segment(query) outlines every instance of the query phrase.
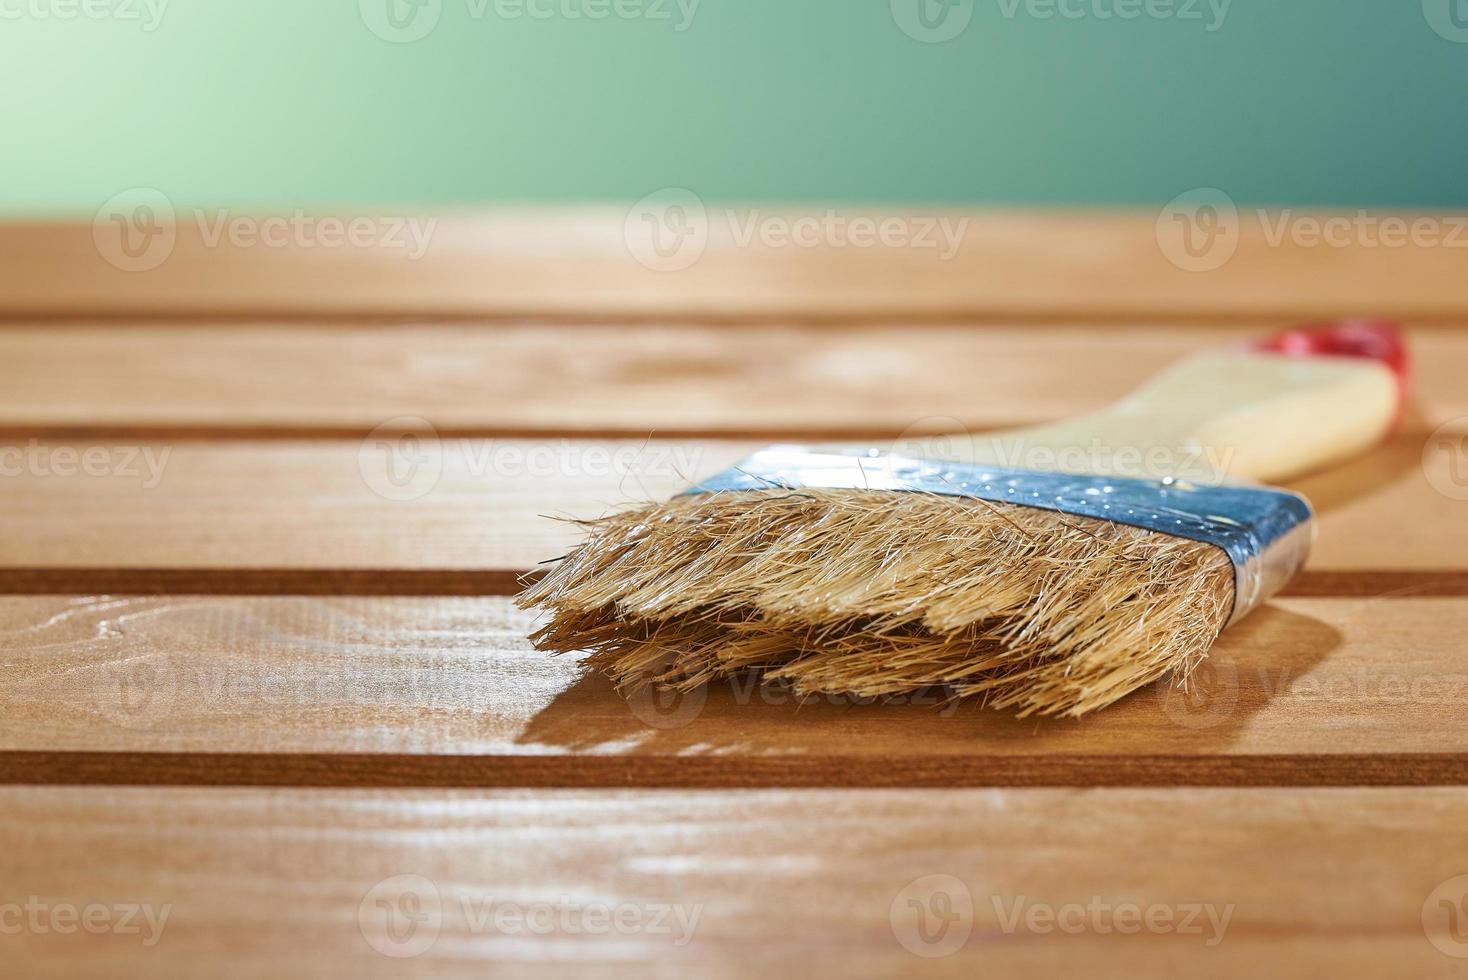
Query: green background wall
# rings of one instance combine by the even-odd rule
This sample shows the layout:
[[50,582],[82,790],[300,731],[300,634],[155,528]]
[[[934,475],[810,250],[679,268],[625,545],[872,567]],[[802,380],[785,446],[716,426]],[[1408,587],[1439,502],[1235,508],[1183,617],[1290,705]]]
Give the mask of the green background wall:
[[[710,200],[1155,204],[1195,186],[1217,186],[1241,202],[1379,206],[1468,206],[1468,0],[1232,0],[1223,19],[1203,0],[1058,0],[1079,17],[1042,16],[1056,0],[960,0],[945,27],[972,18],[959,35],[939,44],[913,39],[897,23],[917,24],[907,0],[701,0],[684,30],[678,0],[666,0],[669,20],[643,16],[571,19],[559,11],[602,7],[642,13],[665,0],[546,0],[551,18],[503,17],[519,0],[390,0],[412,31],[438,19],[426,37],[399,44],[372,33],[389,0],[170,0],[150,31],[149,0],[0,0],[0,122],[0,210],[9,213],[87,213],[124,187],[158,187],[180,205],[270,207],[635,199],[660,186],[685,185]],[[60,17],[81,4],[116,15]],[[1135,20],[1097,15],[1141,8]]]

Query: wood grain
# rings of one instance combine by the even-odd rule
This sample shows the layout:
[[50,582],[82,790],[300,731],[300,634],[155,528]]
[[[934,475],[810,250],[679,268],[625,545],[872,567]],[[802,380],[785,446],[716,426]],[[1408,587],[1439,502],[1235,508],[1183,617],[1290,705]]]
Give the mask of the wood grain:
[[[551,517],[589,518],[640,500],[659,500],[739,460],[758,443],[734,441],[425,438],[408,444],[391,434],[362,440],[194,441],[137,444],[128,440],[11,440],[0,452],[0,591],[104,591],[504,593],[515,590],[517,575],[561,554],[580,537],[576,527]],[[1468,554],[1468,422],[1433,439],[1410,430],[1373,455],[1295,484],[1318,507],[1320,528],[1314,558],[1292,587],[1303,592],[1463,594],[1468,587],[1463,557]]]
[[[1184,273],[1158,247],[1156,213],[974,213],[951,261],[926,250],[740,247],[716,215],[707,253],[684,272],[651,272],[630,253],[622,210],[505,211],[442,221],[422,259],[398,249],[209,246],[186,213],[171,255],[153,271],[126,272],[106,262],[89,226],[0,226],[0,593],[0,772],[0,942],[8,970],[24,976],[398,976],[721,975],[1086,974],[1099,977],[1454,975],[1453,892],[1433,889],[1468,870],[1468,790],[1468,771],[1462,638],[1468,626],[1467,340],[1439,326],[1468,320],[1468,278],[1461,249],[1272,246],[1246,212],[1236,255],[1212,272]],[[504,600],[520,573],[565,549],[576,532],[537,514],[580,516],[669,493],[768,439],[818,437],[894,440],[911,426],[987,429],[1073,414],[1106,403],[1187,350],[1245,338],[1297,317],[1363,312],[1415,317],[1421,391],[1401,437],[1375,455],[1299,484],[1322,511],[1316,559],[1292,590],[1225,635],[1189,693],[1152,688],[1085,722],[1023,721],[928,695],[908,703],[803,703],[740,678],[683,699],[623,698],[571,658],[550,659],[528,648],[529,620]],[[1229,932],[1214,948],[1195,935],[1005,932],[993,901],[1232,905]],[[544,936],[474,927],[464,901],[699,905],[694,940],[557,927]],[[923,960],[900,944],[909,884],[929,874],[955,875],[976,905],[972,937],[955,956]],[[433,948],[407,963],[378,954],[377,883],[405,874],[426,876],[449,909]],[[172,907],[162,939],[7,929],[8,904],[147,903]],[[400,415],[430,419],[434,433],[373,432]]]
[[[1467,250],[1410,243],[1398,248],[1356,240],[1339,247],[1273,238],[1278,215],[1242,210],[1236,249],[1210,271],[1184,271],[1159,245],[1159,210],[1108,212],[1043,211],[900,214],[838,208],[839,217],[898,217],[917,235],[914,219],[944,217],[961,232],[956,249],[883,245],[844,247],[832,238],[810,248],[739,242],[749,209],[711,207],[707,248],[682,271],[660,271],[640,265],[628,243],[628,210],[621,208],[511,209],[438,218],[424,251],[375,240],[365,247],[319,247],[291,235],[281,247],[210,242],[216,216],[179,213],[175,240],[157,267],[135,272],[105,259],[91,224],[0,226],[0,306],[11,316],[444,316],[699,317],[704,319],[926,317],[1135,317],[1356,315],[1365,312],[1428,318],[1461,318],[1468,310]],[[787,211],[786,217],[823,217],[824,208]],[[1440,227],[1461,216],[1432,217]]]
[[[1078,414],[1119,397],[1169,362],[1193,350],[1230,343],[1263,331],[1223,327],[1186,330],[927,326],[915,324],[845,328],[755,325],[736,332],[699,323],[657,326],[507,324],[381,326],[362,329],[261,323],[248,325],[25,328],[0,329],[0,425],[28,434],[67,426],[136,430],[271,431],[300,434],[347,428],[360,436],[396,416],[421,416],[442,430],[501,435],[530,431],[566,434],[591,431],[643,438],[649,433],[776,434],[898,432],[931,416],[957,416],[969,425],[1004,426]],[[1424,330],[1422,337],[1452,363],[1468,366],[1468,343]],[[1116,371],[1096,372],[1095,363],[1122,343],[1130,353]]]
[[[8,968],[26,976],[250,977],[281,974],[329,977],[446,976],[733,976],[805,974],[860,977],[1084,974],[1096,977],[1453,977],[1462,945],[1439,898],[1462,899],[1452,881],[1468,864],[1468,790],[1261,790],[573,792],[415,792],[8,788],[0,791],[0,902],[41,907],[147,905],[160,927],[95,935],[28,928],[4,938]],[[1042,913],[1077,905],[1063,932]],[[598,908],[621,909],[623,929],[601,924]],[[1149,921],[1114,911],[1126,904],[1154,910]],[[947,932],[935,929],[938,911],[950,914]]]
[[[395,416],[421,416],[444,433],[491,435],[732,436],[774,439],[898,434],[913,427],[992,429],[1080,415],[1119,399],[1172,362],[1195,352],[1247,342],[1282,326],[1199,324],[1182,327],[1047,325],[941,326],[901,323],[830,328],[791,324],[757,325],[736,331],[698,323],[657,326],[502,324],[348,327],[254,322],[244,325],[14,327],[0,330],[0,429],[21,436],[72,431],[148,436],[364,435]],[[1409,337],[1418,365],[1416,411],[1421,418],[1445,419],[1468,414],[1468,335],[1436,329],[1417,329]]]
[[682,698],[622,697],[571,658],[539,654],[524,639],[531,621],[502,598],[33,597],[0,598],[0,780],[25,782],[414,786],[787,786],[1435,784],[1468,781],[1468,671],[1460,661],[1468,599],[1287,599],[1273,603],[1223,635],[1188,694],[1160,684],[1084,721],[1021,720],[971,704],[947,704],[940,690],[879,704],[832,696],[800,704],[787,692],[738,677]]

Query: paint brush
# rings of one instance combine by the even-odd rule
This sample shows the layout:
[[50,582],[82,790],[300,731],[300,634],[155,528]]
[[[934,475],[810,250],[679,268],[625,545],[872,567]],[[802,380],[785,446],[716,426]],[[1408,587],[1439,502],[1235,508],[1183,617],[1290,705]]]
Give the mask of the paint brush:
[[1339,462],[1372,447],[1390,431],[1403,403],[1408,356],[1393,324],[1357,320],[1297,328],[1254,344],[1194,355],[1107,410],[1062,423],[965,438],[919,440],[896,451],[857,445],[770,447],[663,504],[638,507],[584,523],[589,535],[517,600],[549,615],[532,639],[541,650],[582,651],[624,689],[653,684],[686,689],[751,668],[803,695],[890,696],[934,685],[1024,715],[1084,715],[1170,673],[1182,685],[1220,633],[1279,590],[1305,562],[1313,536],[1312,511],[1303,496],[1260,486]]

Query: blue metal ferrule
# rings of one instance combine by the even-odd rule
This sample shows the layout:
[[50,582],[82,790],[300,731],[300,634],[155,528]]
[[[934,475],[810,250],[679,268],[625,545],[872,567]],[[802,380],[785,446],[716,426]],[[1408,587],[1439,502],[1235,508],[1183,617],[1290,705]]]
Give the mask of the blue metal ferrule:
[[1235,622],[1279,590],[1305,562],[1313,536],[1312,509],[1304,497],[1286,491],[1234,485],[1197,485],[1178,479],[1155,480],[1056,473],[906,457],[875,450],[841,452],[797,446],[771,446],[685,491],[683,495],[739,491],[813,488],[919,492],[980,499],[1096,518],[1215,545],[1226,551],[1235,569],[1235,600],[1229,623]]

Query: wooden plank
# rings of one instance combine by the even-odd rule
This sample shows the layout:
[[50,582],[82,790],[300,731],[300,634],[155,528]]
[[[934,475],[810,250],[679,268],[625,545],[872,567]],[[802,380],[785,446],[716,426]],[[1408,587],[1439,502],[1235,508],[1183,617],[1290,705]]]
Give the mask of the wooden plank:
[[[736,332],[704,324],[550,327],[540,324],[380,326],[360,329],[297,323],[233,325],[18,327],[0,330],[0,429],[26,436],[67,431],[149,434],[364,435],[394,416],[422,416],[444,432],[483,434],[718,435],[782,438],[894,435],[916,425],[989,429],[1078,415],[1119,399],[1165,366],[1194,352],[1258,339],[1274,327],[1213,324],[1176,328],[1058,325],[968,327],[898,323],[832,329],[791,324],[755,325]],[[1420,328],[1409,337],[1419,365],[1417,411],[1426,419],[1468,415],[1468,335]]]
[[[1201,790],[762,792],[364,792],[12,788],[0,791],[0,902],[19,907],[15,922],[40,921],[4,938],[9,968],[31,978],[91,975],[384,977],[423,972],[438,976],[765,976],[804,972],[853,977],[1083,974],[1094,977],[1451,977],[1465,947],[1452,919],[1468,865],[1468,790]],[[97,933],[51,928],[53,910],[91,907]],[[115,929],[127,907],[138,908],[135,933]]]
[[[871,326],[841,330],[754,326],[737,334],[708,327],[425,327],[362,329],[248,326],[0,331],[0,472],[0,588],[16,591],[508,591],[517,574],[564,550],[574,533],[535,514],[591,516],[620,501],[661,498],[741,457],[756,442],[646,442],[647,432],[741,433],[752,438],[849,437],[888,443],[907,428],[993,427],[1082,412],[1116,398],[1176,356],[1258,334],[1255,328],[1201,325],[1182,332],[1136,328]],[[1458,380],[1468,368],[1468,341],[1444,331],[1418,331],[1419,396],[1404,436],[1362,461],[1298,484],[1324,511],[1317,559],[1295,589],[1315,594],[1462,591],[1463,442],[1428,441],[1428,429],[1468,407]],[[389,414],[427,416],[439,424],[440,439],[406,445],[370,434]],[[305,437],[324,431],[364,438],[278,444],[193,441],[222,434]],[[635,434],[622,443],[548,437],[577,431]],[[546,437],[516,442],[459,437],[463,433],[546,433]],[[396,484],[421,455],[413,480]],[[1468,435],[1462,416],[1448,436]],[[172,440],[138,447],[136,437]]]
[[[516,576],[561,553],[580,536],[575,527],[541,515],[592,517],[639,500],[664,499],[695,480],[731,465],[756,446],[757,442],[567,439],[495,440],[448,437],[403,443],[397,439],[135,443],[125,440],[11,441],[0,448],[0,591],[162,591],[500,593],[515,590]],[[1304,592],[1464,594],[1468,525],[1462,518],[1468,493],[1462,452],[1467,422],[1441,447],[1412,431],[1368,457],[1296,484],[1318,505],[1320,527],[1315,557],[1291,588]]]
[[788,691],[734,678],[681,699],[621,695],[570,657],[549,657],[528,645],[529,618],[498,598],[94,597],[33,596],[0,598],[0,780],[10,782],[141,783],[398,786],[790,786],[1439,784],[1468,781],[1468,673],[1461,661],[1461,638],[1468,627],[1468,599],[1279,599],[1223,635],[1188,695],[1161,684],[1083,721],[1021,720],[971,704],[947,705],[938,690],[899,702],[865,704],[834,696],[797,704]]
[[[985,428],[1078,414],[1120,396],[1164,365],[1196,349],[1235,342],[1262,330],[1222,326],[1169,332],[1146,328],[871,326],[836,329],[793,325],[755,326],[736,332],[694,323],[671,326],[420,325],[353,328],[290,325],[38,328],[0,329],[0,425],[27,430],[60,426],[288,428],[352,427],[363,434],[394,416],[422,416],[444,430],[573,432],[599,429],[636,436],[683,431],[782,433],[900,431],[927,416],[951,416]],[[1468,343],[1423,330],[1422,342],[1447,351],[1444,358],[1468,365]],[[1130,354],[1114,373],[1095,371],[1097,360],[1123,345]]]
[[[313,231],[277,237],[278,246],[215,237],[218,216],[180,213],[172,237],[149,238],[155,250],[131,259],[118,250],[115,224],[106,212],[93,224],[12,224],[0,227],[0,306],[11,316],[523,316],[760,318],[765,317],[1135,317],[1352,315],[1367,312],[1427,318],[1458,318],[1468,311],[1465,249],[1415,239],[1390,248],[1366,235],[1348,233],[1340,247],[1276,232],[1280,216],[1243,208],[1234,231],[1203,257],[1207,270],[1189,272],[1172,216],[1151,208],[1128,211],[986,211],[913,214],[837,208],[838,219],[897,217],[908,232],[899,243],[853,247],[831,235],[818,235],[815,247],[796,247],[757,236],[742,244],[750,210],[709,206],[707,245],[692,264],[675,272],[641,264],[646,224],[623,208],[510,209],[438,218],[421,249],[402,236],[388,239],[386,226],[360,247],[320,244]],[[941,217],[958,233],[955,247],[913,247],[922,223]],[[1457,215],[1422,216],[1447,239],[1463,219]],[[825,218],[826,208],[787,211],[784,218]]]

